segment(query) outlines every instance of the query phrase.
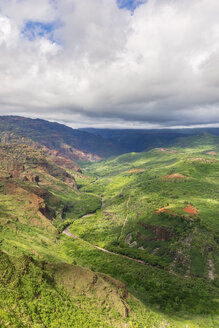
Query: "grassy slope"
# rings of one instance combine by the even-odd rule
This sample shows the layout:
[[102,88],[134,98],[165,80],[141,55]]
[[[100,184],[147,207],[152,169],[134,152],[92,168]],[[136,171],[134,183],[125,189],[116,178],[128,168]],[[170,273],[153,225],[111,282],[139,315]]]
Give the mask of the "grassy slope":
[[27,256],[16,258],[0,252],[0,271],[1,275],[0,286],[1,290],[0,299],[1,303],[0,316],[0,321],[1,327],[35,327],[52,327],[56,328],[60,327],[91,328],[101,327],[105,328],[125,326],[130,320],[137,325],[142,323],[144,317],[144,324],[148,327],[158,327],[162,318],[150,311],[146,311],[143,305],[135,299],[127,294],[125,287],[118,281],[104,275],[94,273],[80,267],[62,263],[57,263],[47,264],[44,262],[39,262]]
[[[3,310],[3,327],[41,327],[56,327],[57,319],[61,327],[68,326],[65,320],[68,318],[68,324],[73,320],[74,327],[120,327],[126,322],[132,321],[138,327],[187,327],[216,327],[215,313],[217,306],[217,278],[211,283],[207,278],[207,262],[210,258],[217,270],[217,247],[215,239],[217,229],[218,197],[218,157],[202,154],[215,148],[210,143],[202,147],[188,149],[178,148],[177,153],[155,150],[141,154],[126,154],[111,161],[92,164],[88,169],[88,176],[77,174],[77,181],[81,186],[80,192],[73,190],[57,178],[46,176],[44,183],[55,198],[57,203],[50,197],[47,201],[49,206],[55,209],[57,218],[54,222],[44,222],[45,226],[35,225],[30,220],[34,214],[42,224],[42,219],[32,212],[24,197],[5,191],[5,183],[0,187],[1,199],[0,217],[2,229],[1,234],[1,248],[10,255],[2,261],[3,278],[1,288],[6,288],[6,298],[1,301],[6,304]],[[67,296],[64,282],[59,279],[64,274],[59,265],[43,267],[39,260],[53,263],[60,262],[76,263],[93,271],[105,273],[125,283],[129,291],[139,299],[142,303],[132,299],[126,301],[133,310],[129,312],[129,318],[124,318],[117,308],[103,306],[99,309],[96,302],[80,291]],[[171,240],[164,242],[158,240],[150,241],[138,237],[140,232],[143,236],[155,237],[153,232],[138,223],[151,224],[173,229]],[[30,262],[30,267],[21,280],[19,267],[13,263],[18,261],[11,256],[21,254],[34,257],[38,262]],[[104,253],[94,248],[91,243],[136,258],[140,258],[149,263],[148,267],[119,256]],[[179,259],[174,262],[177,253],[177,249],[181,249],[184,257],[191,259],[190,278],[184,279],[185,270],[178,266]],[[71,231],[83,239],[75,240],[63,235],[58,235],[54,225],[59,229],[73,221]],[[187,202],[198,208],[199,212],[193,221],[180,217],[185,214],[183,208]],[[155,214],[155,210],[168,204],[177,217]],[[173,173],[181,173],[189,178],[175,181],[163,180],[163,176]],[[92,212],[100,207],[100,195],[104,196],[105,207],[91,217],[78,218],[85,214]],[[131,248],[124,242],[128,233],[132,233],[132,242],[137,240],[137,247]],[[65,214],[64,223],[59,216],[63,202],[72,208]],[[187,247],[185,239],[190,234],[194,235],[191,244]],[[34,186],[26,186],[17,179],[16,183],[25,190]],[[204,157],[208,162],[192,161],[196,157]],[[128,220],[118,241],[126,216]],[[9,274],[15,265],[16,269],[13,277]],[[145,171],[128,173],[134,169],[141,169]],[[170,266],[174,261],[172,269],[176,275],[170,274]],[[10,314],[11,304],[14,304],[14,313]],[[55,315],[57,307],[62,310]],[[95,176],[101,177],[95,182]],[[158,248],[158,253],[151,254]],[[189,265],[185,260],[185,268]],[[140,245],[145,249],[139,250]]]
[[[58,238],[58,231],[62,231],[63,227],[69,222],[70,223],[73,219],[100,208],[101,202],[98,196],[91,194],[80,192],[75,188],[75,182],[73,176],[68,174],[63,168],[58,167],[50,161],[38,150],[16,144],[1,147],[1,157],[7,161],[0,161],[0,221],[2,244],[2,248],[12,254],[32,254],[44,259],[52,259],[61,260],[55,244]],[[26,181],[23,177],[35,177],[39,177],[39,182]],[[10,166],[12,171],[17,177],[13,178],[9,178],[11,172],[6,172]],[[17,169],[17,167],[22,167],[21,173]]]
[[[88,213],[96,211],[101,205],[100,196],[94,194],[81,192],[72,188],[63,180],[64,172],[51,164],[46,170],[36,165],[32,167],[26,160],[22,146],[13,144],[7,149],[8,161],[12,163],[11,159],[16,158],[16,154],[23,154],[19,161],[24,161],[25,171],[16,178],[9,178],[4,164],[1,170],[2,178],[0,182],[0,243],[2,251],[0,264],[0,291],[1,314],[0,327],[120,327],[131,322],[137,326],[158,327],[163,320],[167,321],[165,317],[147,308],[140,302],[131,296],[123,295],[121,283],[113,281],[109,276],[97,275],[86,269],[64,264],[65,263],[80,263],[79,259],[69,253],[68,245],[70,241],[68,237],[63,236],[57,233],[74,220]],[[23,181],[23,175],[34,176],[39,176],[39,183]],[[42,204],[53,217],[49,218],[38,210]],[[29,160],[34,153],[35,162],[42,155],[30,149],[28,153]],[[90,180],[76,172],[70,172],[79,176],[81,180]],[[89,257],[89,246],[85,251]],[[20,146],[23,151],[18,151]]]
[[[219,271],[218,260],[218,219],[219,215],[218,192],[218,173],[219,165],[218,156],[207,155],[206,152],[214,150],[218,151],[218,143],[209,138],[201,140],[202,146],[198,145],[196,139],[190,139],[190,148],[175,148],[176,152],[159,150],[155,150],[142,154],[131,153],[121,156],[113,160],[91,165],[90,171],[100,177],[96,183],[85,185],[81,190],[101,193],[104,197],[105,206],[103,210],[90,217],[86,217],[75,221],[71,227],[72,232],[88,242],[131,257],[144,260],[150,264],[150,268],[120,258],[119,260],[122,265],[114,270],[114,265],[108,265],[108,261],[118,262],[117,256],[109,255],[110,260],[103,260],[107,257],[93,249],[88,259],[85,253],[80,254],[80,263],[93,266],[95,270],[103,271],[116,277],[127,283],[127,284],[142,301],[156,304],[164,310],[171,312],[185,310],[189,313],[201,313],[215,311],[218,303],[213,301],[216,297]],[[149,239],[157,236],[148,228],[149,224],[171,232],[171,238],[167,241],[162,241],[157,238]],[[155,210],[168,205],[174,215],[164,214],[156,215]],[[190,203],[198,209],[197,215],[191,217],[184,209]],[[131,242],[136,241],[137,245],[131,249],[125,242],[125,238],[129,233],[133,234]],[[188,177],[183,179],[163,179],[164,176],[179,173]],[[213,263],[214,282],[210,282],[209,277],[210,267],[209,263]],[[127,216],[127,222],[123,230],[122,227]],[[86,248],[80,240],[82,249]],[[129,172],[134,169],[143,171]],[[165,270],[153,268],[157,266]],[[169,274],[168,270],[177,275]],[[138,248],[144,246],[144,250]]]

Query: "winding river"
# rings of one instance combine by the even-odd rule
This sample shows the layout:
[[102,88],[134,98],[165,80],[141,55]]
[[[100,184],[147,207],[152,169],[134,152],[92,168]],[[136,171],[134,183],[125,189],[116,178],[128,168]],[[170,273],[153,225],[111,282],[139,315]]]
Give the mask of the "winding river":
[[[137,263],[148,266],[160,268],[159,266],[154,266],[150,264],[139,259],[135,259],[125,255],[107,250],[96,245],[89,243],[89,245],[96,249],[105,253],[111,254],[116,256],[120,256],[121,257]],[[80,240],[84,241],[83,239],[77,236],[69,231],[70,224],[64,229],[62,233],[71,238]],[[95,214],[98,209],[95,212],[86,214],[79,218],[80,219],[90,216]],[[103,196],[102,198],[101,196],[101,211],[105,205]],[[95,181],[91,182],[91,184],[92,184],[99,180],[99,177],[97,177]]]

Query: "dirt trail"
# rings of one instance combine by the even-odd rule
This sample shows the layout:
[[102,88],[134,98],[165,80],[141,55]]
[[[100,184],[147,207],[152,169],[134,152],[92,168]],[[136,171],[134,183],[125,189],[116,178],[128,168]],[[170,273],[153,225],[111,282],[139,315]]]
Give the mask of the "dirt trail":
[[[103,252],[117,256],[119,256],[127,259],[144,265],[148,265],[151,266],[149,264],[141,260],[132,258],[125,255],[113,252],[95,245],[94,245],[90,243],[89,242],[90,246],[91,246]],[[69,231],[69,225],[64,229],[62,233],[68,236],[69,237],[76,239],[80,239],[79,237],[73,234]],[[128,212],[130,197],[129,195],[129,199],[128,199],[126,204],[127,212],[125,220],[123,224],[122,230],[120,236],[121,237],[123,230],[124,229],[127,222],[128,216]],[[104,204],[104,200],[102,196],[101,201],[101,208],[103,208]],[[88,214],[85,216],[89,215],[91,214]],[[83,240],[82,238],[81,240]]]
[[105,249],[98,246],[91,245],[95,248],[103,252],[118,256],[125,258],[138,263],[146,265],[150,265],[149,264],[141,260],[135,259],[122,254],[116,253]]
[[[105,198],[101,197],[101,209],[104,207],[105,203],[104,204],[104,199]],[[96,176],[96,180],[90,183],[90,184],[94,184],[95,183],[99,180],[99,176]],[[89,215],[91,214],[86,214]],[[93,212],[92,214],[94,214]]]
[[69,230],[69,226],[68,226],[63,230],[63,234],[64,234],[75,239],[79,239],[76,235],[72,234]]
[[119,242],[120,240],[122,235],[125,227],[127,223],[128,219],[128,210],[129,208],[130,194],[129,197],[126,203],[126,216],[121,230],[120,235],[118,239]]
[[[91,185],[95,183],[99,180],[99,176],[96,176],[96,179],[88,184],[89,185]],[[80,189],[84,186],[80,186],[79,185],[78,190],[82,190]]]
[[90,183],[90,185],[95,183],[99,180],[99,176],[96,176],[96,179]]
[[[127,259],[141,264],[147,265],[151,266],[149,264],[141,260],[132,258],[122,254],[116,253],[100,247],[92,244],[90,242],[89,245],[103,252],[117,256],[119,256]],[[80,239],[79,237],[73,234],[69,231],[69,226],[62,232],[66,235],[72,238],[76,239]],[[83,240],[82,238],[81,240]]]
[[[69,229],[70,225],[66,227],[62,232],[64,234],[75,239],[79,239],[80,238],[70,232]],[[93,215],[94,214],[95,214],[95,212],[93,213],[89,213],[80,217],[81,218],[85,218]],[[105,198],[101,197],[101,209],[105,206],[104,199]],[[96,175],[96,180],[90,183],[91,184],[96,183],[99,179],[98,175],[97,177]]]
[[214,275],[215,269],[214,263],[212,259],[209,259],[208,262],[209,269],[208,272],[208,277],[212,282],[215,278],[215,273]]
[[104,199],[105,198],[101,197],[101,209],[104,207],[105,203],[104,204]]
[[[154,265],[154,266],[150,264],[139,259],[135,259],[125,255],[119,253],[113,252],[95,245],[89,243],[89,245],[96,249],[105,253],[106,253],[124,258],[137,263],[155,268],[161,269],[161,267]],[[130,198],[130,194],[129,197],[126,203],[126,211],[127,209],[126,215],[121,231],[119,238],[119,241],[121,237],[124,229],[126,225],[128,218],[128,214]],[[71,238],[84,241],[84,240],[73,234],[69,231],[69,229],[70,225],[64,229],[62,233],[66,235]],[[104,206],[104,199],[105,198],[101,197],[101,210]],[[85,215],[80,218],[86,217],[90,215],[92,215],[95,213],[89,213]],[[166,270],[164,271],[166,271],[169,273],[176,275],[178,274],[170,272]],[[94,183],[100,178],[98,177],[97,176],[97,180],[92,183]]]
[[[121,257],[129,260],[133,262],[148,266],[155,268],[162,269],[160,266],[156,265],[152,265],[139,259],[135,259],[125,255],[119,253],[113,252],[98,246],[94,245],[90,243],[89,244],[90,246],[96,249],[105,253]],[[73,238],[75,239],[84,241],[83,239],[73,234],[69,231],[69,226],[64,229],[63,234],[67,235],[68,237]],[[165,271],[171,274],[176,275],[178,275],[174,272],[173,272],[163,269]],[[87,240],[86,242],[88,243]]]

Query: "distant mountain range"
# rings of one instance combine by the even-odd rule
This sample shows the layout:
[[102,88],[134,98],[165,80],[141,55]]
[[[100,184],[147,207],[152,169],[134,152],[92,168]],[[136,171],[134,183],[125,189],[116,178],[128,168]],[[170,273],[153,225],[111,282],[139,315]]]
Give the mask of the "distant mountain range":
[[73,129],[64,125],[39,119],[24,118],[19,116],[0,116],[0,138],[2,143],[17,143],[30,144],[40,148],[46,147],[48,150],[56,152],[56,157],[61,156],[74,161],[94,161],[100,159],[119,155],[130,152],[142,152],[153,148],[160,147],[174,146],[176,144],[189,137],[206,133],[219,136],[219,128],[187,129],[139,130],[133,130],[127,129],[123,130],[103,129],[94,129],[90,128],[82,129]]
[[106,139],[117,145],[121,151],[120,155],[121,153],[135,152],[140,152],[144,151],[149,150],[156,147],[166,147],[173,146],[183,140],[181,138],[186,138],[190,136],[209,134],[219,136],[219,128],[205,128],[183,129],[152,129],[148,130],[130,129],[103,129],[85,128],[79,130],[82,131],[97,135]]

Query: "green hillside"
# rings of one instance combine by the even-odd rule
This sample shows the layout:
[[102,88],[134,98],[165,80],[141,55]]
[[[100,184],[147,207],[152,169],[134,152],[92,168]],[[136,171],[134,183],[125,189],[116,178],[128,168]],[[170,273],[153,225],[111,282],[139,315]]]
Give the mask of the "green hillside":
[[[0,272],[0,327],[119,327],[124,326],[131,327],[135,326],[142,327],[146,324],[150,327],[158,327],[163,319],[172,328],[170,323],[165,316],[145,307],[139,300],[128,293],[125,284],[106,275],[99,273],[95,273],[93,268],[88,265],[84,268],[75,265],[80,263],[80,258],[69,253],[69,243],[75,242],[61,232],[76,219],[88,213],[97,211],[101,205],[101,199],[99,195],[79,191],[74,176],[85,181],[93,181],[88,176],[82,175],[78,170],[69,172],[54,163],[50,155],[46,157],[44,152],[23,144],[7,143],[0,145],[0,242],[1,249]],[[89,247],[84,250],[89,257]]]
[[80,169],[73,163],[67,162],[34,145],[4,141],[0,146],[0,217],[1,272],[0,277],[1,327],[105,327],[144,328],[161,327],[184,328],[217,327],[218,315],[219,259],[218,255],[219,229],[219,166],[218,137],[203,136],[191,137],[187,145],[184,140],[178,140],[174,148],[158,148],[142,153],[129,153],[107,161],[87,162]]
[[26,256],[15,258],[1,253],[0,271],[2,278],[0,282],[1,294],[0,298],[1,304],[0,317],[1,327],[76,327],[81,328],[94,327],[92,328],[101,327],[107,328],[124,326],[130,316],[136,324],[141,323],[144,316],[144,324],[151,326],[150,322],[154,323],[156,328],[163,318],[150,311],[146,311],[142,304],[134,298],[128,294],[124,284],[114,279],[102,274],[97,274],[89,270],[74,265],[62,263],[54,263],[48,264],[34,260],[30,257]]

